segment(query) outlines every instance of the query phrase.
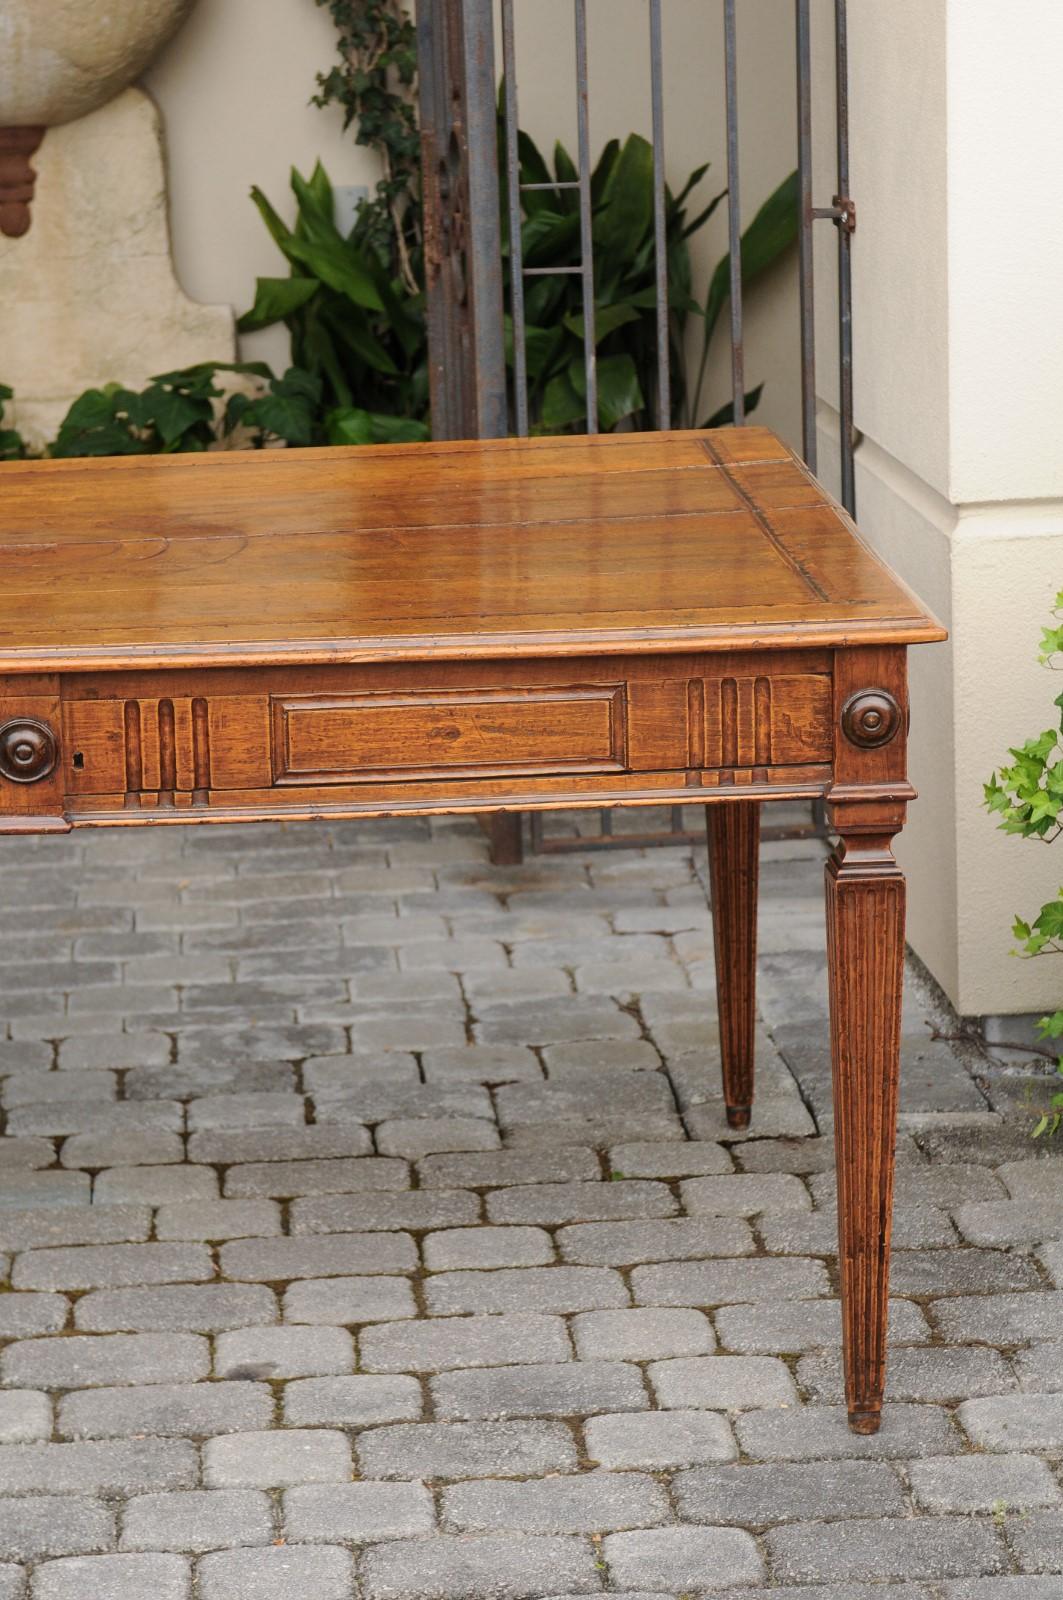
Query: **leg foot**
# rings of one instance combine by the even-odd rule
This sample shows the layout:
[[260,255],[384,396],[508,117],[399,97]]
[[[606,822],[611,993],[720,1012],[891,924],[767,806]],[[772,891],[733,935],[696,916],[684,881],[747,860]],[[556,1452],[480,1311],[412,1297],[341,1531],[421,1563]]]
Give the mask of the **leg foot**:
[[749,1127],[754,1085],[756,935],[761,803],[740,800],[707,806],[707,826],[723,1084],[728,1126],[737,1129]]
[[880,1430],[881,1420],[881,1411],[857,1411],[849,1410],[848,1417],[850,1429],[857,1434],[868,1436],[876,1434]]

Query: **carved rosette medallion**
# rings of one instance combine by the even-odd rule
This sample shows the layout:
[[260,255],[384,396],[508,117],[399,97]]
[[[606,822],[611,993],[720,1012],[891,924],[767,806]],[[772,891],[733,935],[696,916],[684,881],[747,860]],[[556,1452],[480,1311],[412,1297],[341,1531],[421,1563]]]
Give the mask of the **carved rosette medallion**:
[[902,717],[901,709],[896,699],[885,690],[868,690],[856,693],[846,701],[841,714],[841,725],[846,738],[853,744],[862,748],[877,748],[890,742],[896,735],[901,725]]
[[54,770],[58,755],[58,746],[54,733],[46,724],[31,718],[22,718],[5,723],[0,729],[0,775],[13,782],[32,783],[45,778]]

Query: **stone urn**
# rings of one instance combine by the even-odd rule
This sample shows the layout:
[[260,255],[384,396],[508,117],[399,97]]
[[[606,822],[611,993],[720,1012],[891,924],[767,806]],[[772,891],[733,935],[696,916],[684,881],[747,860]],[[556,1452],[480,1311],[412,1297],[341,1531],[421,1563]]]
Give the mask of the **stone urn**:
[[70,122],[91,112],[128,87],[189,13],[196,0],[0,0],[0,234],[17,238],[29,230],[35,178],[30,162],[48,127]]

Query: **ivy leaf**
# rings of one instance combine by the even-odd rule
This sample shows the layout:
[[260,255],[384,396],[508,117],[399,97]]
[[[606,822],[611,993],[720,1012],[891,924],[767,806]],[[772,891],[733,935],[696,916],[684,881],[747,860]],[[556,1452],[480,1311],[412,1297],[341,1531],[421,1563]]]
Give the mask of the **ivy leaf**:
[[213,413],[210,401],[206,399],[194,399],[172,388],[156,383],[146,391],[144,397],[145,406],[158,432],[166,451],[172,451],[190,430],[203,427],[208,434]]
[[1037,1025],[1039,1036],[1043,1039],[1055,1038],[1063,1036],[1063,1011],[1058,1011],[1053,1014],[1040,1018]]

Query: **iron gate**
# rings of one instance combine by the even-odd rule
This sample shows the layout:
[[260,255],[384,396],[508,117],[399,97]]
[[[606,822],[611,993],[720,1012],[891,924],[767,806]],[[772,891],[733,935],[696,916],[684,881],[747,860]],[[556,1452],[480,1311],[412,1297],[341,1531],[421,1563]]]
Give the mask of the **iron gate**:
[[[577,274],[581,287],[587,431],[598,428],[587,0],[572,0],[577,136],[576,175],[549,188],[573,190],[578,203],[580,260],[571,266],[526,267],[518,250],[510,251],[512,377],[508,377],[503,316],[504,266],[497,137],[495,63],[495,0],[418,0],[418,37],[427,295],[433,432],[439,438],[528,435],[529,422],[525,280],[544,272]],[[855,516],[852,339],[851,246],[857,213],[849,191],[847,0],[833,0],[836,190],[829,205],[815,205],[813,178],[812,0],[794,0],[795,20],[802,455],[813,472],[817,467],[814,224],[829,220],[837,229],[838,401],[841,500]],[[725,108],[730,301],[729,329],[732,408],[736,426],[746,422],[738,68],[737,0],[705,0],[723,6],[722,90]],[[652,117],[657,419],[669,425],[671,391],[666,221],[664,48],[665,0],[646,0]],[[544,185],[521,183],[518,140],[519,84],[514,0],[498,0],[503,74],[502,140],[509,239],[520,240],[524,218],[521,194]],[[590,847],[611,841],[611,812],[602,811],[600,839],[545,840],[541,814],[531,814],[532,844],[538,850]],[[494,829],[495,859],[520,859],[520,818],[501,818]],[[687,839],[680,808],[673,808],[670,832],[622,836],[623,844],[665,844]],[[764,830],[765,838],[818,830],[814,828]]]

